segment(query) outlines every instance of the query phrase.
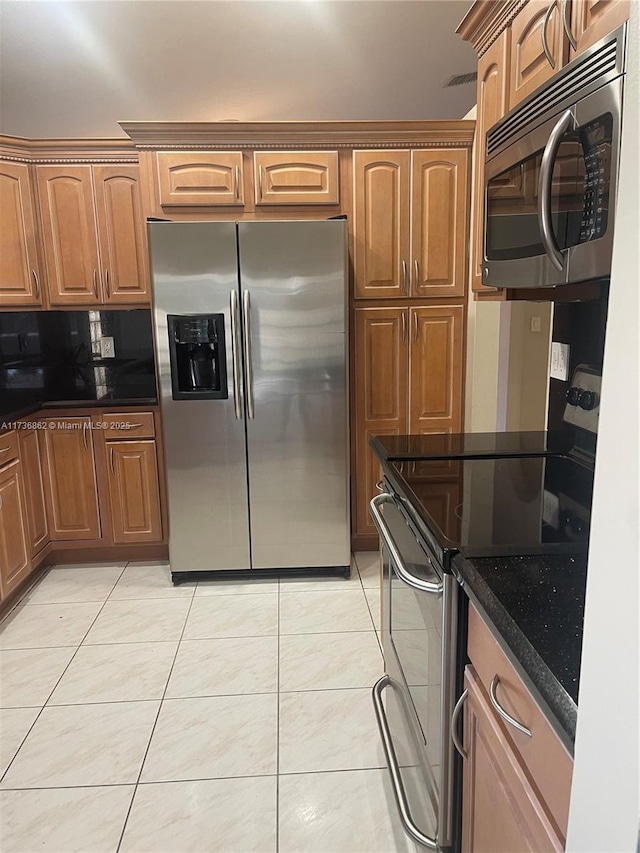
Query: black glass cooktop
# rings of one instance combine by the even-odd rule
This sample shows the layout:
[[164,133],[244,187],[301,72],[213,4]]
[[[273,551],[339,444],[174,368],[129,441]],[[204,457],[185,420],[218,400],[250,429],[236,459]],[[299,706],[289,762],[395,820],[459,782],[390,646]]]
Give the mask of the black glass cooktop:
[[531,555],[535,554],[583,552],[587,551],[593,484],[593,470],[568,456],[539,457],[447,460],[443,459],[394,461],[385,464],[387,478],[398,493],[404,506],[418,515],[421,533],[427,540],[438,560],[446,567],[457,551],[468,557]]

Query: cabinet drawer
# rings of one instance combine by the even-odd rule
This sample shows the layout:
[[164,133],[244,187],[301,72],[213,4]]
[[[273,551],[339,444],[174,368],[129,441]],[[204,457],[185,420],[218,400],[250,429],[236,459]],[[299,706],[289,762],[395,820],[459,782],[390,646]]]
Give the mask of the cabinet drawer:
[[497,677],[498,681],[495,687],[496,698],[502,708],[531,732],[530,738],[505,721],[504,726],[513,747],[524,763],[557,825],[562,836],[566,835],[573,764],[572,760],[529,691],[520,678],[475,608],[469,605],[468,655],[486,692],[490,694],[492,680]]
[[110,425],[103,430],[105,439],[112,440],[151,438],[155,437],[154,416],[152,412],[130,412],[128,413],[114,413],[104,414],[101,419],[103,423]]
[[10,431],[0,436],[0,467],[1,467],[17,458],[19,454],[18,447],[18,439],[15,431]]
[[339,204],[338,155],[336,151],[308,152],[293,151],[284,153],[264,152],[254,152],[254,162],[256,181],[256,204],[298,205],[303,204]]
[[157,157],[158,179],[161,206],[198,206],[243,205],[242,152],[193,151],[195,152],[158,152]]

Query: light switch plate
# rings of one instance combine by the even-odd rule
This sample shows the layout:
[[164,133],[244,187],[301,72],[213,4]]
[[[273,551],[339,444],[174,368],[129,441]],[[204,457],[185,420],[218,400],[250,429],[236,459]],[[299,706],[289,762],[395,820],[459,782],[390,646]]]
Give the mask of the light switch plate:
[[101,352],[102,358],[115,358],[115,353],[114,338],[110,336],[104,336],[100,338]]
[[562,381],[568,381],[569,375],[570,345],[557,342],[552,342],[551,351],[550,377]]

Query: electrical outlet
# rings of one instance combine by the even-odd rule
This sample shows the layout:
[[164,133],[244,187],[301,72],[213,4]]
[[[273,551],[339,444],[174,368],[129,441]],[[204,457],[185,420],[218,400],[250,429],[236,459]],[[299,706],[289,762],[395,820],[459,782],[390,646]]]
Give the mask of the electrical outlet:
[[553,341],[551,348],[551,354],[550,377],[562,381],[567,381],[569,376],[570,345]]
[[109,336],[104,336],[100,338],[101,352],[102,358],[115,358],[115,353],[114,338]]
[[541,316],[532,316],[530,324],[530,329],[532,333],[537,333],[541,332]]

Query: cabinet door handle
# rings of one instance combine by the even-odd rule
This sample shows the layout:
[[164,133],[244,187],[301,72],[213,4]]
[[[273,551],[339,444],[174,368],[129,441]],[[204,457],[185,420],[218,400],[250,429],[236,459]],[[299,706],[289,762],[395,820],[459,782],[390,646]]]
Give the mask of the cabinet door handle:
[[556,5],[557,0],[553,0],[549,6],[545,15],[541,32],[542,45],[546,58],[552,69],[555,69],[555,61],[549,50],[547,39],[547,29],[551,15]]
[[111,295],[110,290],[109,272],[108,268],[104,270],[105,287],[107,299],[109,299]]
[[376,490],[380,493],[384,493],[385,491],[384,483],[382,479],[380,479],[380,480],[376,482],[375,487]]
[[0,510],[2,509],[3,505],[3,497],[1,493],[0,494]]
[[524,734],[530,737],[532,736],[532,732],[505,711],[498,702],[496,695],[496,689],[499,682],[499,676],[496,674],[492,680],[490,686],[490,697],[492,705],[499,715],[508,723]]
[[9,452],[10,448],[6,447],[8,448],[0,448],[0,453],[3,454]]
[[240,172],[239,167],[237,164],[235,167],[235,196],[238,201],[240,198]]
[[114,454],[113,447],[109,447],[109,463],[110,469],[112,474],[115,474],[114,467]]
[[577,41],[571,30],[570,23],[568,17],[568,0],[563,0],[562,5],[562,22],[565,33],[573,50],[577,51],[578,46]]
[[418,341],[419,326],[418,321],[418,316],[416,311],[414,309],[413,316],[413,328],[414,342]]
[[262,167],[261,164],[258,168],[258,181],[259,197],[259,201],[262,201],[263,193]]
[[407,342],[406,341],[406,315],[404,311],[402,311],[401,316],[401,338],[403,343]]
[[140,428],[144,425],[141,423],[129,423],[128,425],[128,429],[135,429]]
[[35,285],[36,290],[35,295],[38,300],[40,299],[40,287],[39,278],[37,273],[35,269],[31,270]]
[[97,300],[98,296],[98,288],[97,271],[98,270],[94,269],[93,274],[93,287],[94,295]]
[[409,293],[408,292],[408,276],[407,263],[403,258],[402,263],[402,289],[405,294]]
[[83,422],[83,444],[85,451],[88,450],[87,431],[87,424]]
[[468,695],[468,691],[466,688],[459,698],[454,708],[451,719],[451,738],[456,749],[461,756],[465,761],[468,760],[468,755],[464,748],[457,731],[458,718]]
[[418,290],[420,281],[419,264],[418,260],[416,258],[414,261],[414,286],[416,291]]

